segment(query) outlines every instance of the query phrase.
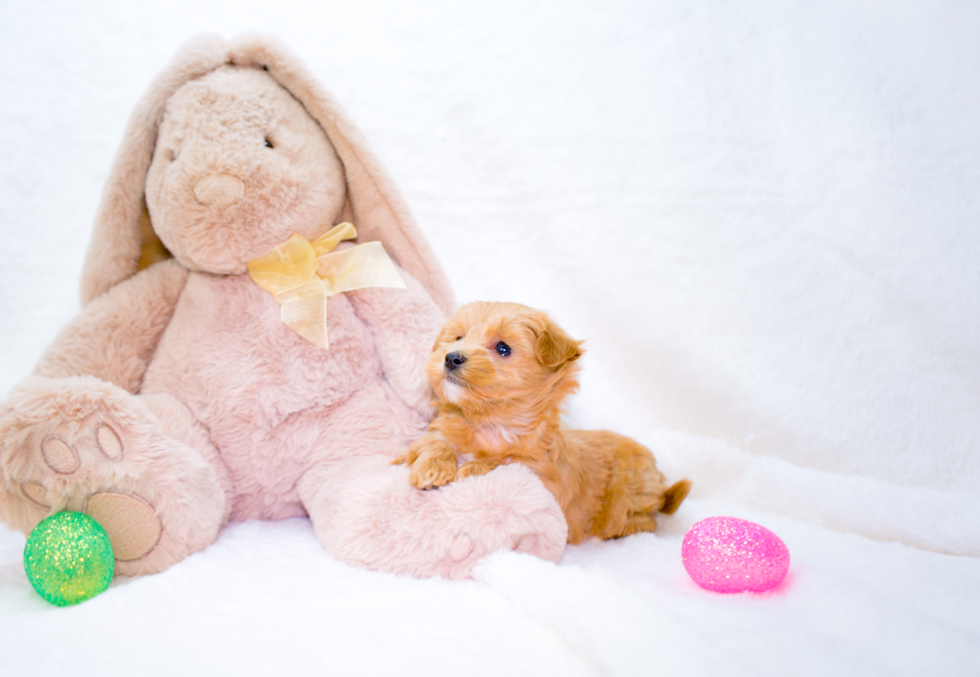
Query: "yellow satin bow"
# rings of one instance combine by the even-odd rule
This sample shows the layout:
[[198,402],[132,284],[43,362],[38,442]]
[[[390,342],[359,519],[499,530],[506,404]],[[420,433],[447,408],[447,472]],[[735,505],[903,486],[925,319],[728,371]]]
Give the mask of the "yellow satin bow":
[[330,349],[327,334],[327,298],[337,294],[367,287],[406,288],[404,283],[380,242],[365,243],[340,252],[329,253],[342,241],[356,238],[357,232],[352,224],[345,222],[334,227],[324,235],[311,242],[296,233],[283,243],[269,252],[248,262],[247,266],[252,279],[262,288],[272,294],[281,306],[282,321],[303,338],[324,349]]

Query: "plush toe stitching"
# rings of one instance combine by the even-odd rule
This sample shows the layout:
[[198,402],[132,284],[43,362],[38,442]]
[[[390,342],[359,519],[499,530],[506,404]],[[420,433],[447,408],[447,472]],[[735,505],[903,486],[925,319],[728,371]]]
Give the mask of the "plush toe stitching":
[[79,468],[80,462],[77,451],[62,437],[54,435],[50,435],[41,442],[42,455],[47,465],[55,472],[59,474],[71,474]]
[[119,462],[123,456],[123,446],[119,436],[110,426],[101,423],[96,429],[96,436],[97,446],[100,452],[109,460],[113,462]]
[[455,562],[460,562],[472,553],[474,547],[472,539],[466,534],[459,534],[454,539],[451,545],[450,554],[450,558]]
[[46,502],[47,500],[47,490],[40,482],[34,481],[26,481],[21,484],[21,489],[26,498],[40,506],[46,508],[51,508],[50,504]]

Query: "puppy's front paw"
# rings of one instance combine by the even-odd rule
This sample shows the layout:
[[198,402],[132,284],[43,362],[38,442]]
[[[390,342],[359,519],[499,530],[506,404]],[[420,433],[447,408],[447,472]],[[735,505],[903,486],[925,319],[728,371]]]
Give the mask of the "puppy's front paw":
[[454,480],[457,472],[457,462],[455,452],[447,447],[449,453],[422,454],[412,465],[409,480],[412,485],[420,489],[427,489],[444,485]]
[[404,454],[392,460],[391,464],[407,464],[411,466],[409,477],[410,483],[417,488],[424,489],[441,486],[455,479],[457,468],[457,459],[455,449],[440,434],[429,432],[417,439]]

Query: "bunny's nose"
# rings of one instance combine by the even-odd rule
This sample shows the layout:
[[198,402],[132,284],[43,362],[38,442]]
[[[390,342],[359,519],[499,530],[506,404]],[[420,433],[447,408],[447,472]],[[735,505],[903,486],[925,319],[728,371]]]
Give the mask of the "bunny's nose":
[[193,191],[196,198],[199,202],[208,206],[219,208],[227,207],[236,204],[242,197],[244,193],[244,182],[239,177],[229,174],[208,174],[199,178],[194,184]]

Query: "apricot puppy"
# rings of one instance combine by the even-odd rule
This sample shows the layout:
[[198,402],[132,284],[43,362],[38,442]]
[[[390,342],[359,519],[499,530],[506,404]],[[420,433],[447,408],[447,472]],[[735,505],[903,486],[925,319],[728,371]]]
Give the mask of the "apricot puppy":
[[426,369],[437,413],[428,430],[395,463],[410,464],[410,482],[419,489],[429,489],[472,475],[484,474],[504,463],[519,462],[532,468],[558,500],[568,523],[568,541],[575,544],[593,536],[608,539],[656,529],[655,513],[673,514],[692,486],[686,479],[668,487],[650,451],[635,441],[612,432],[567,430],[560,425],[562,401],[577,388],[578,359],[582,353],[581,345],[553,323],[545,313],[518,304],[476,302],[462,307],[441,331]]

